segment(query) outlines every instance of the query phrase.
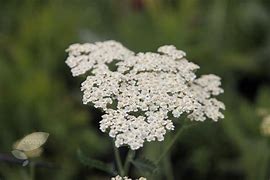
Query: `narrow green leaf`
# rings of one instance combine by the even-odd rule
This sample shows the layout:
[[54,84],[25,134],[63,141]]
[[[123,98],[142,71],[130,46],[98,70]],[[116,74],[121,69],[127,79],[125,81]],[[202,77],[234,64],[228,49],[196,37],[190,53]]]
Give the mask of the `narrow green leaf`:
[[91,168],[94,168],[108,173],[112,175],[117,175],[117,174],[112,165],[106,164],[103,162],[99,160],[94,159],[87,157],[80,149],[77,151],[77,155],[79,160],[82,164]]
[[130,162],[139,170],[143,172],[147,172],[151,174],[153,174],[157,169],[157,167],[154,162],[148,159],[144,158],[139,158],[141,159],[137,159]]

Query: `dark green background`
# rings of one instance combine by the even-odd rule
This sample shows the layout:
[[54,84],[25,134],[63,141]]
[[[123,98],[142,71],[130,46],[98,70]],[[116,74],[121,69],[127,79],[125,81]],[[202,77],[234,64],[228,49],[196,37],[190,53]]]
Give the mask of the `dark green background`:
[[[155,179],[166,179],[173,176],[177,180],[183,179],[188,180],[265,180],[270,178],[270,146],[269,138],[261,135],[260,128],[262,117],[257,115],[257,109],[261,107],[268,108],[270,114],[270,0],[264,0],[78,0],[0,0],[0,155],[9,157],[13,142],[25,135],[37,131],[44,131],[50,133],[49,141],[44,145],[45,151],[37,161],[53,163],[59,168],[38,168],[36,179],[87,179],[91,180],[102,179],[109,179],[109,175],[97,170],[86,167],[80,164],[76,156],[77,149],[81,148],[89,157],[96,158],[108,163],[113,163],[114,159],[111,139],[105,134],[100,132],[98,128],[98,122],[102,113],[88,106],[82,105],[80,87],[83,78],[73,78],[68,68],[64,62],[67,55],[64,50],[71,44],[78,42],[92,42],[112,39],[120,42],[135,52],[144,51],[155,51],[160,45],[171,44],[187,52],[188,59],[200,65],[199,74],[213,73],[221,76],[225,94],[219,97],[226,105],[225,118],[217,123],[206,121],[186,131],[181,137],[172,151],[161,165],[161,170]],[[0,180],[13,180],[22,179],[28,169],[12,163],[0,161]],[[144,148],[140,150],[137,156],[155,159],[166,145],[166,141],[161,143],[146,143]],[[132,176],[137,177],[144,175],[133,168]],[[172,136],[173,132],[166,135],[167,141]],[[125,156],[125,149],[121,148],[121,153]]]

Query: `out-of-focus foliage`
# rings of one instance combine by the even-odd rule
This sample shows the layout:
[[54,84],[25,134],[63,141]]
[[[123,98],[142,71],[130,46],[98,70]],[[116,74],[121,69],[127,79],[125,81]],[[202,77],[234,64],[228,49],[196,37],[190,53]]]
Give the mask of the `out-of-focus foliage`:
[[[81,104],[80,79],[73,79],[64,62],[66,55],[64,51],[71,43],[113,39],[121,42],[126,46],[139,51],[146,51],[153,50],[164,44],[173,44],[179,49],[186,51],[189,59],[199,64],[202,68],[198,73],[214,73],[222,77],[225,93],[222,99],[226,103],[225,119],[217,123],[203,123],[187,130],[181,137],[177,145],[164,161],[154,179],[245,179],[249,180],[260,179],[269,179],[270,175],[269,170],[270,154],[269,137],[261,136],[260,125],[262,119],[257,113],[257,109],[262,107],[270,110],[270,0],[248,0],[244,1],[226,0],[105,0],[47,0],[11,0],[7,1],[1,0],[0,5],[0,143],[0,154],[11,154],[12,144],[18,139],[34,131],[42,131],[50,133],[50,137],[45,146],[41,161],[54,163],[61,168],[50,169],[42,168],[37,170],[37,179],[104,179],[109,178],[106,174],[83,167],[76,158],[76,152],[79,147],[91,157],[100,159],[109,163],[113,162],[112,149],[110,139],[98,130],[98,122],[101,113]],[[12,165],[0,162],[0,179],[23,179],[25,169],[17,165]],[[173,131],[166,138],[165,143],[150,143],[136,156],[149,158],[155,160],[173,135]],[[133,171],[133,176],[138,177],[143,174]]]
[[[79,91],[72,91],[73,88],[79,89],[79,84],[69,81],[70,75],[64,63],[65,55],[64,50],[68,45],[76,40],[76,36],[80,29],[80,8],[83,4],[77,4],[60,1],[11,1],[1,2],[0,59],[0,90],[1,94],[0,103],[0,112],[1,116],[0,129],[0,134],[1,138],[0,145],[1,153],[10,153],[12,149],[12,144],[18,139],[31,132],[40,131],[48,132],[51,135],[49,141],[45,148],[44,158],[48,161],[61,166],[61,170],[42,170],[41,174],[53,174],[54,178],[69,179],[74,179],[75,175],[82,171],[76,159],[76,152],[79,146],[88,147],[88,153],[97,156],[102,156],[110,145],[107,139],[101,140],[102,138],[97,128],[91,126],[93,119],[89,114],[87,107],[81,105]],[[15,168],[0,164],[0,174],[8,179],[22,179],[17,171],[23,168]],[[46,179],[51,178],[48,176],[43,178]]]

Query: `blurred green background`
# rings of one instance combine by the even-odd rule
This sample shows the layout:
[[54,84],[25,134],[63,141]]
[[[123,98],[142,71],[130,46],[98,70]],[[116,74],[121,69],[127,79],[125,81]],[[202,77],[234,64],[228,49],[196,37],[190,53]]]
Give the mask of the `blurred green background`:
[[[103,0],[0,0],[0,157],[10,156],[13,143],[27,134],[37,131],[44,131],[51,134],[44,148],[44,153],[37,161],[52,163],[56,168],[37,168],[36,179],[64,179],[85,179],[90,180],[109,179],[109,175],[100,171],[86,167],[79,162],[75,153],[80,147],[90,157],[113,163],[114,159],[111,139],[97,128],[102,113],[88,106],[82,105],[81,99],[80,84],[83,79],[72,77],[69,69],[64,62],[67,55],[64,50],[72,43],[94,42],[112,39],[118,41],[135,52],[144,51],[155,51],[160,45],[171,44],[187,52],[188,59],[200,65],[199,74],[213,73],[221,76],[225,94],[219,98],[226,104],[225,118],[217,123],[206,121],[187,131],[182,135],[177,144],[161,165],[161,170],[154,179],[217,180],[265,180],[270,178],[270,146],[269,137],[262,135],[260,129],[262,117],[257,114],[259,108],[265,108],[270,112],[270,0]],[[0,180],[24,179],[27,168],[0,159]],[[166,137],[167,141],[160,143],[146,143],[144,148],[138,152],[137,156],[155,159],[173,134],[171,131]],[[137,177],[145,175],[133,168],[132,175]],[[121,148],[121,154],[125,155],[126,150]]]

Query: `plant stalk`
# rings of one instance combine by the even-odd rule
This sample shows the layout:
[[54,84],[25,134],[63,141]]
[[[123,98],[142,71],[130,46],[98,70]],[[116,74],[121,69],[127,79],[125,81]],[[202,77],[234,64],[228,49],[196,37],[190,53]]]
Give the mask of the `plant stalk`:
[[128,172],[130,168],[131,163],[135,155],[135,151],[134,151],[130,149],[129,149],[125,162],[124,166],[124,170],[125,174],[128,174]]
[[113,147],[114,145],[114,152],[117,166],[120,176],[122,176],[122,178],[125,174],[125,173],[122,162],[121,160],[119,151],[117,147],[116,148],[114,144]]
[[30,180],[35,180],[35,163],[34,162],[30,162],[29,166],[30,168]]
[[184,126],[179,129],[173,138],[166,147],[165,149],[156,161],[155,162],[157,166],[161,161],[171,149],[179,137],[185,129],[194,125],[194,124],[192,125]]

